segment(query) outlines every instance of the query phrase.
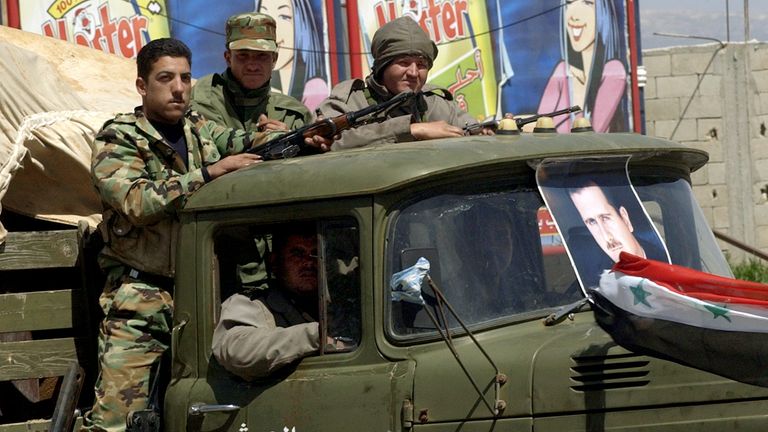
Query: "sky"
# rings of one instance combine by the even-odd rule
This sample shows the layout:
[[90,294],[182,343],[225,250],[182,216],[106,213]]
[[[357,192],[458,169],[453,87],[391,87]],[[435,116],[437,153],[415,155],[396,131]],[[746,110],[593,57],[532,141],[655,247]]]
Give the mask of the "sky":
[[[713,38],[723,41],[740,42],[745,40],[744,0],[636,0],[639,7],[642,49],[646,49],[673,46],[708,43],[710,41],[685,38],[656,36],[655,32],[672,33]],[[749,38],[768,42],[768,0],[748,0]],[[726,20],[726,7],[728,7],[729,21]]]

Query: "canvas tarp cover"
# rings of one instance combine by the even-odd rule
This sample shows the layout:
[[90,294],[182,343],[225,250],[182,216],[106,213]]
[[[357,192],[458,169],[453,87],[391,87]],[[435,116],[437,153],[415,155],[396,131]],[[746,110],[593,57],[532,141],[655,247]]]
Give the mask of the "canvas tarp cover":
[[[113,117],[115,113],[130,111],[141,102],[134,85],[136,73],[135,61],[46,37],[6,27],[0,26],[0,139],[0,211],[7,210],[44,220],[73,225],[84,219],[93,227],[100,219],[100,202],[91,182],[89,171],[93,138],[105,121]],[[5,240],[6,231],[0,224],[0,244]]]

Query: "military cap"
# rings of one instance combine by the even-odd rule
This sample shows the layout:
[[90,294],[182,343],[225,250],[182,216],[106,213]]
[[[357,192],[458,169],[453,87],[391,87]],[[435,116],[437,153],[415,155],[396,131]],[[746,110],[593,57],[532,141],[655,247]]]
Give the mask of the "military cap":
[[227,48],[233,50],[245,49],[262,51],[277,52],[276,37],[276,23],[274,19],[268,15],[259,13],[244,13],[231,16],[226,23],[226,40]]

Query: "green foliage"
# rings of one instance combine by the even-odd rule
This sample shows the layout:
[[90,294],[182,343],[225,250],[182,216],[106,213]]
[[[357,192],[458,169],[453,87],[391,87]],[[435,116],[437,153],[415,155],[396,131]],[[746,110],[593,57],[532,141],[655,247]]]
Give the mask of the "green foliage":
[[760,282],[763,283],[768,283],[768,264],[764,261],[753,258],[737,264],[729,263],[736,279]]

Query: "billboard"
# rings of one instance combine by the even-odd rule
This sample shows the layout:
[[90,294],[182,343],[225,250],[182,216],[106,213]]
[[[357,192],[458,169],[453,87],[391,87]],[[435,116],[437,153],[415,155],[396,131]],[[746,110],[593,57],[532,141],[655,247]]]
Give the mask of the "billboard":
[[630,69],[625,4],[619,0],[542,0],[534,2],[493,2],[492,14],[496,14],[498,32],[495,38],[500,66],[505,72],[505,79],[499,86],[502,111],[518,114],[551,112],[573,105],[580,105],[582,113],[556,117],[557,132],[568,132],[575,117],[587,116],[597,132],[630,131],[630,86],[628,73]]
[[590,119],[595,130],[601,132],[630,131],[629,108],[629,63],[626,33],[627,26],[624,2],[620,0],[565,0],[511,1],[491,0],[484,2],[464,0],[358,0],[361,40],[366,55],[361,57],[361,70],[369,71],[372,63],[369,46],[375,29],[398,16],[409,16],[416,20],[438,45],[439,53],[428,79],[430,83],[449,89],[463,108],[478,118],[502,118],[505,113],[520,115],[552,112],[577,104],[583,109],[581,113],[560,116],[555,119],[558,132],[568,132],[575,118],[585,116]]
[[[427,80],[431,83],[449,89],[461,107],[478,119],[501,118],[507,113],[518,115],[547,113],[578,104],[583,112],[560,116],[555,119],[558,132],[567,132],[577,117],[589,117],[595,131],[616,132],[632,130],[629,27],[626,3],[622,0],[538,0],[534,1],[470,0],[349,0],[344,8],[329,0],[233,0],[214,3],[209,0],[3,0],[6,5],[14,3],[19,10],[22,29],[68,40],[128,57],[134,56],[144,41],[170,35],[186,42],[193,51],[193,74],[195,78],[226,70],[224,23],[233,14],[250,11],[266,12],[276,18],[280,51],[271,82],[273,90],[294,96],[313,109],[327,96],[331,87],[339,81],[351,78],[349,70],[357,71],[363,79],[371,67],[370,42],[376,29],[397,16],[413,17],[438,45],[439,53]],[[350,52],[350,41],[359,42],[360,52]],[[356,18],[346,15],[357,7]]]
[[167,14],[165,0],[25,0],[17,2],[14,6],[19,15],[13,18],[18,22],[20,29],[71,42],[128,58],[133,58],[144,44],[150,40],[169,36],[169,22]]
[[438,46],[439,53],[428,76],[428,82],[450,90],[458,104],[468,112],[481,119],[494,117],[497,111],[497,80],[494,61],[491,26],[485,1],[453,0],[441,2],[434,0],[420,1],[368,0],[358,0],[359,16],[364,50],[367,55],[360,57],[363,61],[362,70],[369,71],[373,61],[370,55],[370,42],[376,30],[387,22],[400,16],[408,16],[415,20]]

